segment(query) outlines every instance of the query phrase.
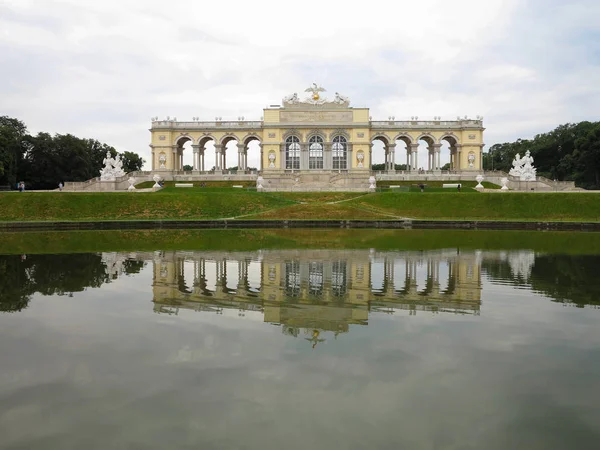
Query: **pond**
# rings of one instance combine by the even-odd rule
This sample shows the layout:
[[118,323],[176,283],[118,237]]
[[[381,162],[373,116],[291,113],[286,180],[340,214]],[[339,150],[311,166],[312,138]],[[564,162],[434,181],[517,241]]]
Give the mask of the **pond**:
[[3,235],[0,262],[0,449],[192,448],[213,449],[376,449],[515,449],[598,448],[600,412],[597,395],[600,385],[600,254],[597,234],[515,232],[383,231],[182,231],[157,232],[16,233]]

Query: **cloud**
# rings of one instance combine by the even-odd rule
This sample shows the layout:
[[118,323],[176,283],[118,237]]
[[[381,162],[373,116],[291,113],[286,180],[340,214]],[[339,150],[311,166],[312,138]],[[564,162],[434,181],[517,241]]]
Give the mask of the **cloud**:
[[[600,6],[593,0],[571,2],[498,0],[395,2],[375,0],[360,10],[338,2],[305,1],[295,9],[283,2],[201,2],[171,1],[168,7],[156,0],[141,3],[131,0],[95,2],[70,0],[40,1],[5,0],[0,7],[0,90],[0,113],[15,116],[26,122],[32,132],[45,131],[93,137],[119,148],[149,156],[149,118],[155,115],[210,120],[215,117],[259,119],[266,104],[278,103],[285,94],[300,92],[313,81],[349,96],[355,106],[370,106],[372,117],[448,116],[484,114],[488,147],[496,142],[531,136],[565,122],[599,119],[596,106],[600,100],[600,89],[594,81],[600,78],[600,42],[594,18],[600,14]],[[236,152],[229,152],[228,163],[235,164]],[[257,155],[252,154],[249,163],[256,166]]]

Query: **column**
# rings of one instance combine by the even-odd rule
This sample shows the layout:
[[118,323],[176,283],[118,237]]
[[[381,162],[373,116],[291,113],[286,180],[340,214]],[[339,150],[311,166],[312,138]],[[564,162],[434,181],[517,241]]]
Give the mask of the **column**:
[[227,170],[226,157],[226,146],[222,146],[221,153],[221,169],[222,171],[226,171]]
[[238,143],[237,145],[238,151],[238,173],[245,170],[244,161],[244,152],[245,146],[242,142],[242,144]]
[[412,160],[411,166],[411,170],[417,170],[418,168],[418,152],[419,144],[417,143],[413,143],[415,144],[410,144]]
[[199,170],[203,172],[205,171],[205,150],[203,147],[200,151],[200,168]]
[[441,144],[434,144],[433,147],[433,155],[432,153],[433,159],[433,169],[435,170],[439,170],[441,169],[440,162],[440,158]]
[[332,143],[330,142],[324,142],[323,145],[323,169],[326,170],[332,170],[333,166],[332,161]]
[[193,170],[195,171],[199,170],[199,163],[198,165],[199,159],[199,150],[200,146],[198,145],[192,145],[193,153]]
[[262,172],[263,170],[263,156],[264,158],[263,149],[263,144],[261,143],[259,143],[260,153],[260,160],[258,169]]
[[178,148],[177,146],[173,146],[172,151],[172,161],[173,167],[172,165],[172,170],[178,170]]
[[216,158],[215,163],[215,171],[221,170],[221,153],[222,145],[220,144],[215,144],[215,154]]
[[483,150],[484,144],[480,145],[479,161],[478,168],[479,170],[483,170]]
[[309,153],[308,148],[309,144],[307,143],[301,143],[300,146],[300,170],[308,170],[309,168]]
[[388,163],[387,170],[390,171],[394,171],[395,169],[395,149],[396,145],[395,143],[393,144],[388,144]]
[[410,146],[407,145],[406,152],[406,170],[409,171],[411,170],[411,159],[412,155],[411,153]]
[[459,144],[456,144],[456,158],[455,162],[456,162],[455,166],[455,170],[461,170],[461,155],[462,151],[461,147],[463,147]]
[[[285,170],[287,166],[286,155],[286,145],[284,142],[282,145],[281,143],[281,148],[279,162],[279,167],[280,169]],[[277,165],[276,163],[276,167],[277,169]]]

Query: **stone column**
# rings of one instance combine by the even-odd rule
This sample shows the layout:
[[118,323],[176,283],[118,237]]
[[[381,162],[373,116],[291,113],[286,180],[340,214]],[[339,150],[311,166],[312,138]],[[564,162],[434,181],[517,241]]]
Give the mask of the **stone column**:
[[220,144],[215,144],[215,157],[216,155],[215,164],[215,172],[219,170],[221,170],[221,155],[222,145]]
[[456,159],[455,170],[461,170],[461,155],[462,151],[461,147],[463,147],[459,144],[456,144]]
[[263,170],[263,156],[264,158],[263,149],[263,144],[261,143],[259,143],[260,155],[260,160],[258,169],[262,172]]
[[286,144],[282,142],[281,147],[279,162],[279,165],[281,170],[285,170],[287,166],[286,155]]
[[200,151],[200,169],[203,173],[205,170],[205,150],[203,147]]
[[308,149],[309,145],[308,143],[301,143],[300,146],[300,170],[308,170],[309,168],[309,153]]
[[417,143],[413,143],[415,144],[410,144],[411,150],[412,161],[411,166],[412,170],[418,170],[418,152],[419,144]]
[[237,145],[238,151],[238,172],[243,171],[245,170],[244,161],[244,154],[245,146],[242,142],[242,144],[238,143]]
[[325,142],[327,143],[323,143],[323,169],[326,170],[331,170],[333,169],[332,158],[332,143],[330,142]]
[[195,171],[199,170],[199,154],[200,146],[198,145],[192,145],[193,153],[193,170]]
[[172,170],[178,170],[178,148],[177,146],[173,146],[172,149],[172,163],[173,165]]
[[410,146],[407,145],[406,152],[406,170],[409,171],[411,170],[411,157],[412,157],[411,153]]
[[388,144],[387,149],[388,160],[387,165],[386,167],[387,171],[394,171],[395,169],[395,150],[396,144],[394,143],[392,144]]
[[441,144],[434,144],[433,147],[433,170],[441,170],[440,163],[440,158]]

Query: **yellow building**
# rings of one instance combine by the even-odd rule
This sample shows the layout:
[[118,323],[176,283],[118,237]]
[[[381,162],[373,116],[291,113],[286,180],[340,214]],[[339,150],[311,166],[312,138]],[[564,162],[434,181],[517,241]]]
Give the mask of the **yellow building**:
[[[302,101],[296,93],[284,98],[281,105],[273,105],[264,109],[261,121],[248,121],[241,117],[234,121],[224,121],[219,117],[209,122],[200,121],[196,118],[190,122],[182,122],[175,119],[160,120],[153,118],[151,130],[152,171],[183,171],[184,144],[190,142],[193,150],[193,169],[199,174],[208,172],[207,167],[219,173],[225,169],[227,145],[234,140],[237,144],[238,172],[248,169],[248,149],[251,141],[257,141],[260,154],[260,169],[264,175],[291,172],[324,172],[369,173],[372,162],[372,146],[375,141],[382,141],[385,151],[385,162],[387,171],[394,171],[395,164],[406,164],[409,172],[422,169],[441,174],[440,154],[443,142],[449,143],[451,169],[458,171],[478,171],[482,169],[483,129],[482,118],[447,121],[435,116],[433,120],[420,120],[416,116],[407,121],[397,121],[393,116],[383,121],[372,120],[368,108],[351,107],[348,98],[337,93],[331,102],[324,97],[325,89],[314,84],[306,90],[308,97]],[[419,142],[427,143],[428,161],[418,161]],[[209,155],[206,146],[211,140],[214,145],[214,155]]]

